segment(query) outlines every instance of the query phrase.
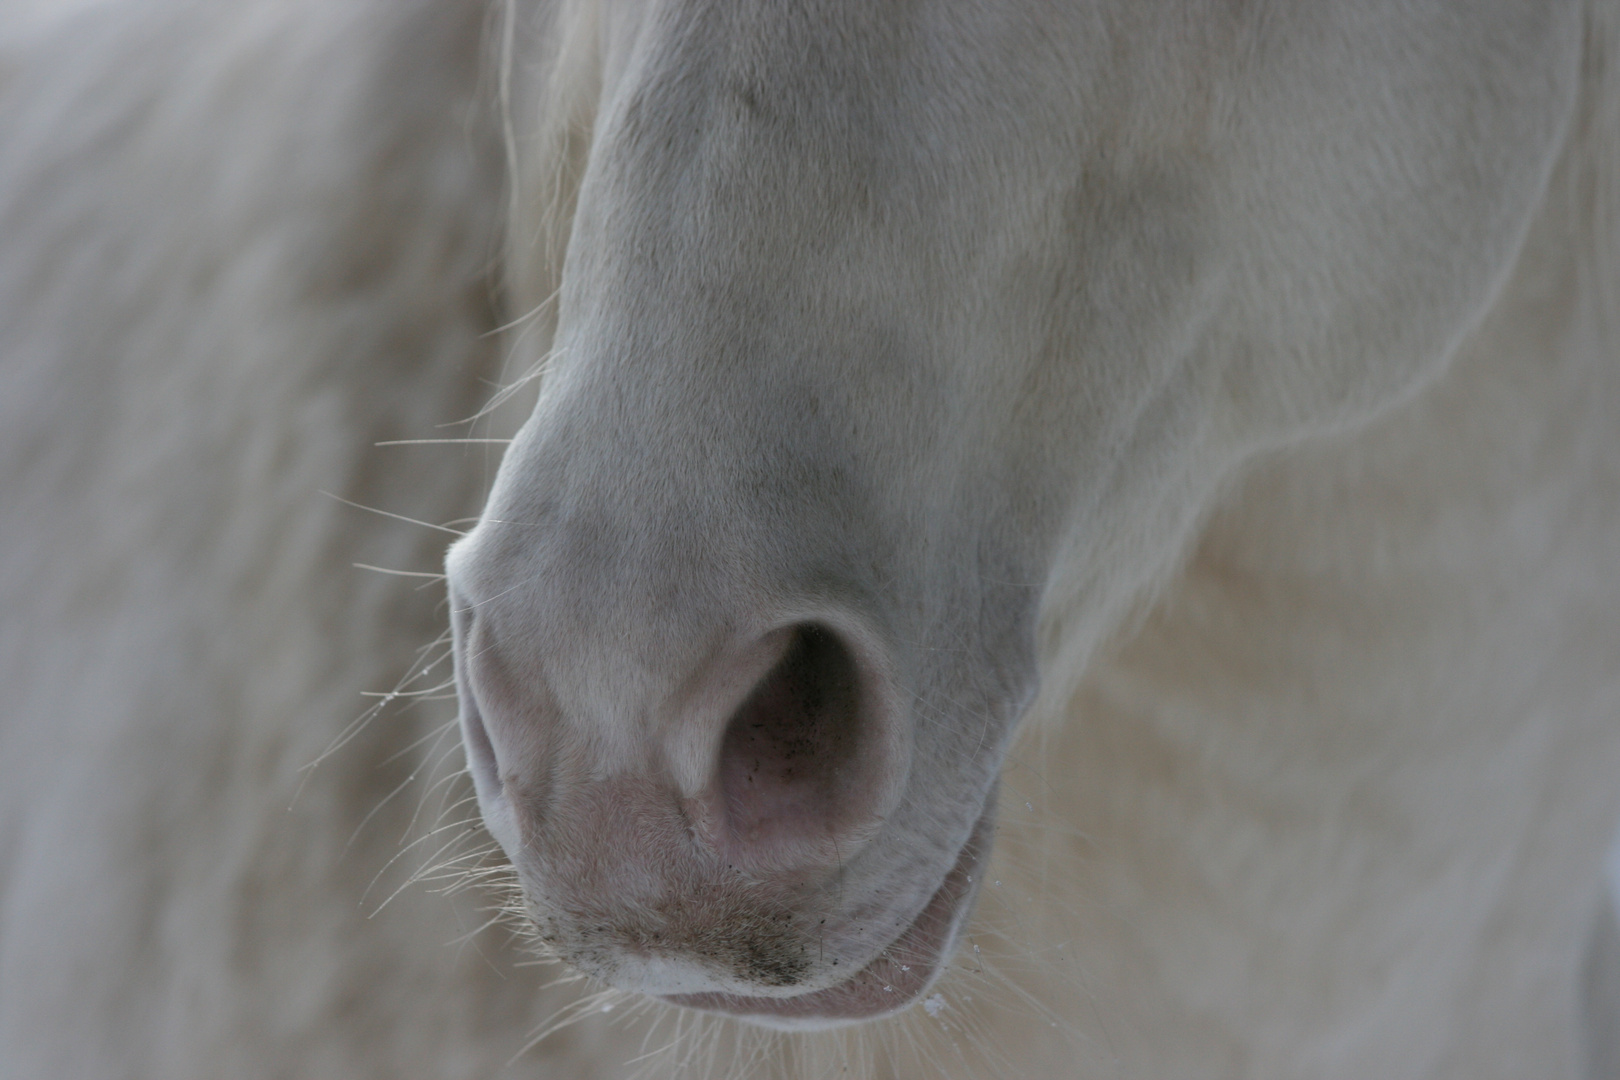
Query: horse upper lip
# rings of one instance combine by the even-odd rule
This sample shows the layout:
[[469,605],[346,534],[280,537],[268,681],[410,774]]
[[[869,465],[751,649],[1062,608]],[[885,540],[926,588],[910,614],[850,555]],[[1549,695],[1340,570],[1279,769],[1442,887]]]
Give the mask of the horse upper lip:
[[761,997],[724,993],[665,995],[663,999],[677,1005],[744,1017],[768,1025],[788,1028],[830,1026],[869,1020],[904,1008],[923,994],[942,972],[966,911],[970,910],[982,877],[972,872],[988,849],[994,821],[993,799],[978,819],[953,864],[930,899],[897,938],[846,979],[830,987],[789,997]]

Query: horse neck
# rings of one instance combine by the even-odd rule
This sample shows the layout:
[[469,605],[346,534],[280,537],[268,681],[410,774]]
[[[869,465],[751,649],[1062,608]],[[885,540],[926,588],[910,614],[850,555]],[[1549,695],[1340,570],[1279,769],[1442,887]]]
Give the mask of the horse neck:
[[[1214,499],[1177,534],[1189,537],[1142,584],[1133,614],[1114,613],[1113,643],[1094,655],[1089,639],[1071,648],[1069,635],[1052,632],[1047,667],[1058,674],[1035,713],[1051,721],[1068,715],[1064,703],[1093,658],[1130,641],[1149,611],[1174,609],[1188,579],[1207,572],[1258,580],[1308,576],[1318,588],[1339,587],[1373,611],[1373,588],[1409,590],[1443,568],[1448,579],[1467,577],[1478,587],[1517,573],[1512,561],[1545,562],[1549,552],[1503,546],[1516,535],[1500,526],[1532,501],[1600,482],[1594,465],[1615,451],[1608,441],[1618,429],[1605,416],[1615,397],[1620,341],[1620,0],[1594,0],[1588,7],[1582,90],[1565,143],[1517,258],[1497,293],[1433,381],[1362,427],[1340,428],[1255,455],[1235,470]],[[1062,625],[1068,607],[1060,601],[1047,614]],[[1283,621],[1303,617],[1278,608],[1267,617]],[[1549,518],[1542,541],[1552,545],[1555,523]]]
[[1612,420],[1620,400],[1620,1],[1603,0],[1590,8],[1583,95],[1564,151],[1550,178],[1543,205],[1529,227],[1521,253],[1499,293],[1437,381],[1369,426],[1275,452],[1253,463],[1219,507],[1196,559],[1271,574],[1297,572],[1364,590],[1386,582],[1406,590],[1414,577],[1468,580],[1477,588],[1574,555],[1571,538],[1609,502],[1620,429]]
[[[1142,630],[1123,634],[1104,657],[1133,657],[1180,666],[1163,674],[1164,692],[1229,698],[1232,717],[1267,700],[1304,727],[1353,713],[1367,721],[1367,754],[1419,735],[1446,746],[1448,722],[1499,732],[1560,706],[1544,684],[1549,672],[1564,671],[1571,694],[1611,685],[1620,635],[1620,310],[1620,1],[1602,0],[1591,7],[1583,97],[1568,140],[1515,265],[1495,299],[1437,380],[1369,425],[1276,450],[1250,463],[1217,503],[1184,568],[1165,589]],[[1204,738],[1229,739],[1232,731],[1212,722]],[[1395,685],[1411,689],[1405,703],[1388,700]],[[1605,720],[1620,714],[1620,695]]]
[[[1555,549],[1572,547],[1559,520],[1593,515],[1620,437],[1620,427],[1610,421],[1620,390],[1620,0],[1596,0],[1589,6],[1582,91],[1564,147],[1515,262],[1492,301],[1434,380],[1366,425],[1322,434],[1259,454],[1242,465],[1217,497],[1182,560],[1165,568],[1146,597],[1162,612],[1176,609],[1189,581],[1214,574],[1235,581],[1309,581],[1313,589],[1344,592],[1334,611],[1352,603],[1376,611],[1380,589],[1411,598],[1445,580],[1479,590],[1551,562]],[[1115,633],[1115,649],[1134,638],[1141,615]],[[1277,621],[1304,618],[1277,603],[1267,616]],[[1543,522],[1539,531],[1510,527],[1528,517]]]
[[[1189,559],[1141,621],[1104,648],[1076,688],[1051,687],[1037,710],[1065,723],[1031,726],[1039,772],[1064,784],[1047,802],[1053,818],[1100,842],[1088,850],[1082,886],[1099,911],[1130,904],[1130,919],[1102,920],[1086,948],[1091,969],[1133,971],[1122,993],[1188,1003],[1188,1018],[1215,999],[1236,1026],[1266,1022],[1343,1047],[1366,1035],[1326,1027],[1331,1017],[1384,1015],[1384,1050],[1446,1063],[1450,1075],[1469,1075],[1467,1055],[1543,1046],[1570,1022],[1578,961],[1597,901],[1600,863],[1620,810],[1612,779],[1620,767],[1620,401],[1620,3],[1593,5],[1583,103],[1519,258],[1500,292],[1438,380],[1364,429],[1321,437],[1254,460],[1218,502]],[[1207,983],[1212,969],[1182,962],[1218,950],[1228,931],[1232,953],[1343,975],[1331,987],[1300,981],[1289,1001],[1265,1001]],[[1496,1014],[1455,989],[1520,979],[1551,987],[1534,1009]],[[1424,946],[1393,945],[1384,916],[1401,921]],[[1204,936],[1182,956],[1165,943],[1190,924]],[[1457,1001],[1455,1023],[1436,1024],[1432,1000]],[[1474,1050],[1441,1041],[1473,1030]]]

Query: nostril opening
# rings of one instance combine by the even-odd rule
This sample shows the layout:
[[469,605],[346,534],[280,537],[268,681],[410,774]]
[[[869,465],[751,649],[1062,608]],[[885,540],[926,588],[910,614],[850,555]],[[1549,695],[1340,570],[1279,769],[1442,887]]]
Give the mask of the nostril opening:
[[841,809],[851,809],[849,786],[858,782],[856,766],[863,744],[862,697],[858,668],[852,652],[836,633],[816,624],[797,626],[786,652],[730,719],[722,745],[719,773],[732,835],[750,844],[791,837],[813,839],[839,827]]

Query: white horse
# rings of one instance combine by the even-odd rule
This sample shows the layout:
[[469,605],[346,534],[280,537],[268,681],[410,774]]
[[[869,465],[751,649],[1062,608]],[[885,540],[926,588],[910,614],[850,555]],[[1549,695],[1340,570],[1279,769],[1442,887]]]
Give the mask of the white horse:
[[[21,1077],[481,1076],[1572,1077],[1620,1073],[1609,1017],[1620,960],[1599,874],[1620,788],[1620,4],[1616,0],[1239,2],[540,0],[85,0],[9,5],[0,53],[0,1074]],[[506,896],[542,950],[608,986],[531,967],[476,888],[435,893],[412,879],[498,877],[515,868]],[[425,574],[495,473],[488,505],[450,555],[449,604],[355,563]],[[540,390],[497,470],[494,432],[489,386]],[[474,799],[504,857],[456,846]],[[443,712],[453,662],[470,785]],[[454,646],[414,653],[449,616]]]

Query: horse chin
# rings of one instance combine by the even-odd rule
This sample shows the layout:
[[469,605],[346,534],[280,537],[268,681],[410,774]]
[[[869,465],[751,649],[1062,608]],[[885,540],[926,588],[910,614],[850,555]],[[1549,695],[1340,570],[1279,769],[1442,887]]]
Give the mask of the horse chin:
[[992,798],[937,890],[902,934],[846,980],[827,988],[793,996],[770,997],[723,993],[660,995],[660,999],[671,1004],[736,1017],[760,1026],[784,1030],[824,1029],[873,1020],[899,1011],[915,1003],[935,984],[950,959],[983,877],[977,871],[988,854],[995,816]]

